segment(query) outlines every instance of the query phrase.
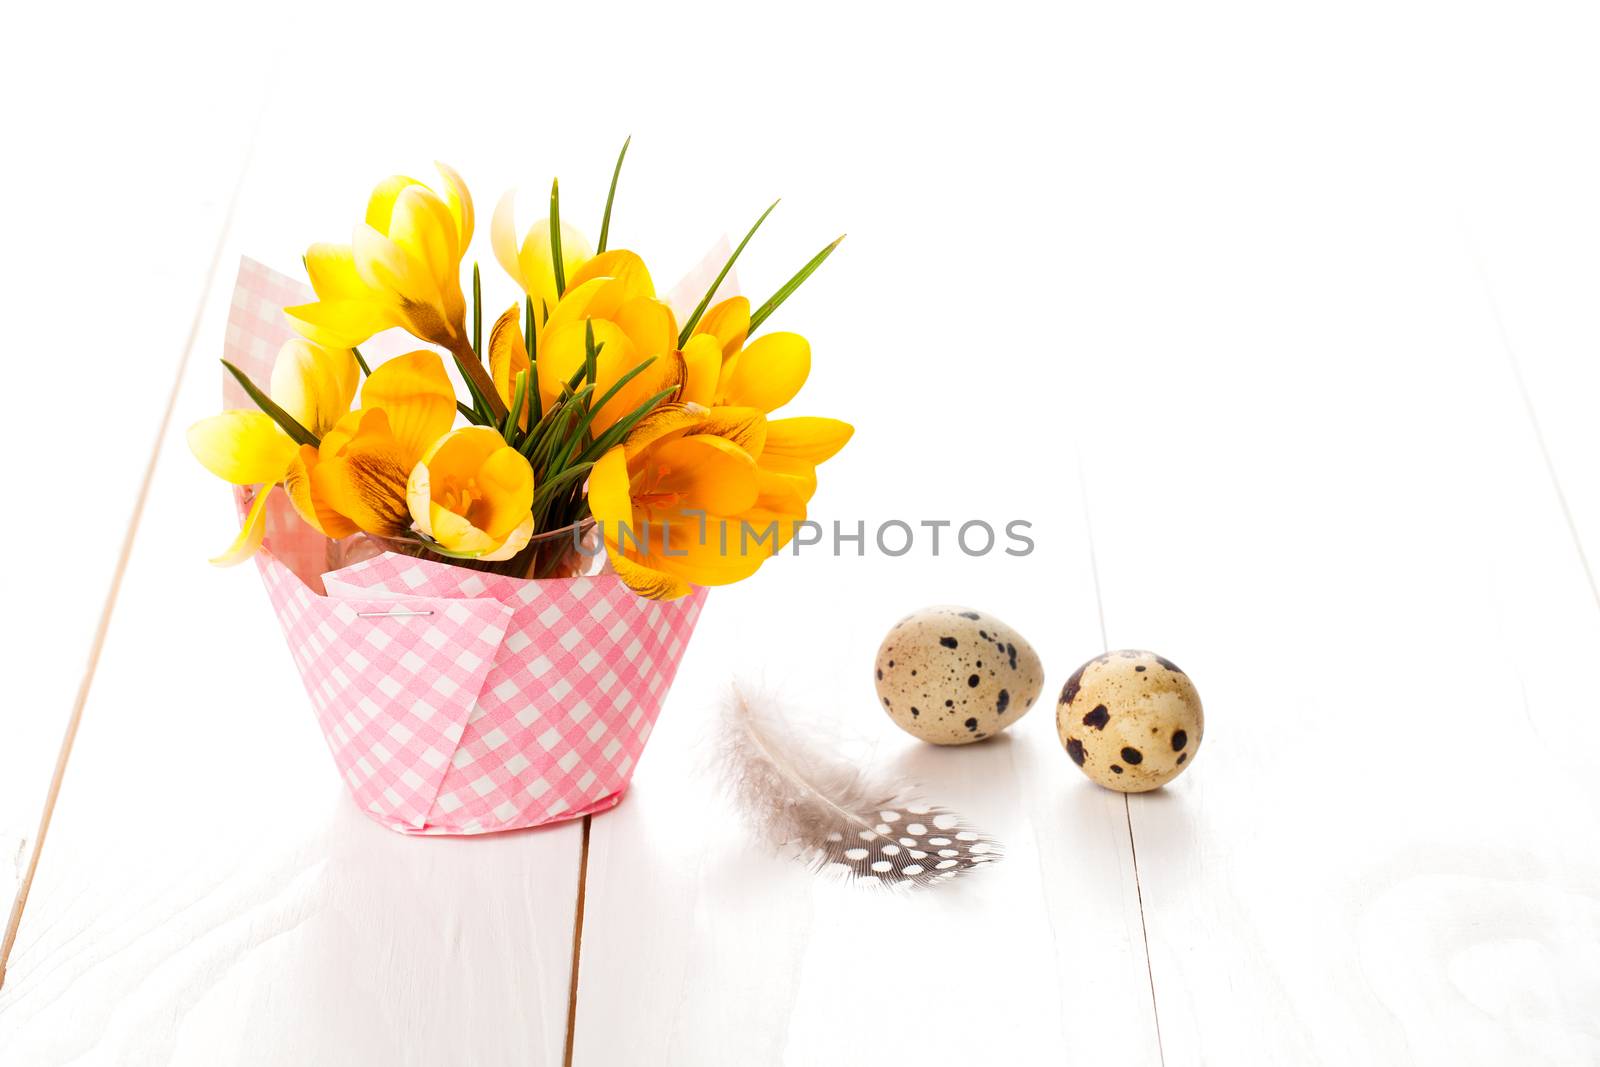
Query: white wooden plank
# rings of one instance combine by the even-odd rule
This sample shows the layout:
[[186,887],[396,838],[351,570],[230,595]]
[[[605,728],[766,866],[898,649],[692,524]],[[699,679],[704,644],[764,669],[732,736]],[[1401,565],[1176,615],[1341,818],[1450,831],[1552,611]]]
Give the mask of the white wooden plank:
[[[21,1062],[144,1063],[290,1063],[560,1063],[566,1039],[582,825],[472,840],[404,839],[360,817],[344,794],[252,567],[219,573],[204,562],[233,532],[228,495],[187,456],[182,430],[217,407],[220,385],[216,363],[233,275],[230,268],[211,291],[134,554],[0,999],[0,1046]],[[230,265],[245,252],[291,268],[300,245],[348,231],[372,182],[396,164],[362,157],[343,166],[306,167],[320,146],[301,129],[303,83],[274,95],[224,257]],[[343,125],[323,131],[330,159]]]
[[[139,539],[0,1001],[0,1044],[26,1062],[214,1062],[222,1049],[231,1062],[552,1062],[564,1045],[580,831],[576,825],[485,840],[411,840],[369,823],[345,797],[252,568],[218,573],[203,562],[215,540],[219,487],[196,474],[176,425],[167,438],[149,507],[154,519]],[[212,407],[219,386],[210,360],[196,360],[184,385],[183,409]],[[212,291],[203,335],[219,338],[230,278]]]
[[[1096,1052],[1113,1061],[1154,1063],[1157,1054],[1124,812],[1118,799],[1058,793],[1074,780],[1042,706],[1012,743],[936,759],[896,733],[875,708],[867,666],[879,635],[903,610],[931,600],[970,599],[1030,632],[1062,678],[1077,650],[1099,641],[1074,502],[1051,483],[1049,503],[1022,516],[1051,524],[1059,552],[1006,569],[1021,586],[1057,590],[1048,600],[995,588],[995,571],[956,560],[933,582],[908,558],[890,576],[866,564],[812,567],[715,596],[628,802],[593,824],[576,1060],[714,1062],[783,1048],[798,1063],[831,1050],[904,1049],[907,1026],[975,1004],[1001,1021],[951,1040],[949,1057],[998,1045],[1018,1053],[1035,1046]],[[499,188],[521,182],[536,211],[544,179],[559,170],[566,218],[595,219],[619,135],[634,132],[612,241],[645,252],[664,287],[722,231],[738,232],[773,193],[787,198],[739,267],[752,292],[768,292],[841,228],[853,237],[773,327],[803,329],[816,345],[816,372],[801,410],[843,416],[863,425],[852,477],[832,483],[831,515],[881,518],[1010,517],[1038,484],[1019,456],[1048,453],[1070,487],[1075,467],[1042,399],[1016,414],[1017,440],[974,448],[954,431],[1011,401],[1017,390],[951,348],[952,237],[943,227],[971,189],[1013,181],[1011,155],[1039,119],[1001,105],[1035,91],[1055,50],[1041,37],[1021,43],[1033,56],[976,108],[968,88],[943,79],[944,60],[916,61],[926,95],[905,118],[905,136],[885,140],[879,115],[856,106],[861,94],[883,91],[867,36],[841,38],[823,23],[777,23],[744,12],[741,34],[784,36],[780,53],[721,48],[719,62],[674,68],[671,93],[639,93],[637,83],[594,78],[583,54],[545,53],[541,78],[585,87],[585,107],[541,109],[536,120],[465,112],[424,96],[336,128],[306,121],[330,100],[366,98],[369,71],[346,64],[334,32],[298,44],[280,113],[283,147],[352,174],[352,158],[374,167],[423,128],[440,138],[427,149],[462,166],[479,197],[480,231]],[[884,763],[913,762],[934,788],[1006,837],[1013,855],[986,883],[898,908],[814,883],[800,872],[748,852],[698,766],[697,731],[729,675],[809,671],[808,654],[828,657],[833,688],[814,687],[842,718],[876,738]],[[329,171],[281,165],[273,191],[304,211],[257,248],[275,262],[297,254],[307,232],[338,236],[350,223]],[[619,69],[657,70],[671,40],[699,49],[699,29],[647,13],[609,56]],[[964,299],[1048,306],[1057,289],[1045,273],[1018,281],[981,255],[959,282]],[[910,983],[892,994],[917,1014],[873,1032],[882,981],[839,957],[869,937],[894,955],[891,972]],[[1038,168],[992,220],[997,232],[1028,234],[1036,204],[1050,201],[1053,168]],[[526,72],[512,63],[475,67],[476,100],[525,99]],[[937,48],[1018,46],[1008,27],[938,26]],[[539,39],[560,40],[574,14],[563,9],[538,26]],[[710,128],[742,130],[735,149],[702,149]],[[951,428],[908,464],[906,441],[926,441],[929,426]],[[762,998],[801,959],[806,969],[774,1002]],[[811,56],[830,54],[838,76],[818,84]],[[877,32],[900,32],[897,18],[856,11]],[[902,269],[907,262],[941,263],[941,282]],[[486,288],[507,292],[495,269],[485,268]],[[954,952],[945,972],[921,962]],[[718,1021],[730,1015],[760,1021],[731,1028]],[[1102,990],[1080,1003],[1064,990]],[[908,382],[907,361],[926,361]],[[1068,905],[1093,917],[1065,918]]]
[[[902,613],[931,599],[972,604],[1006,619],[1035,641],[1053,668],[1064,662],[1061,650],[1092,647],[1099,639],[1086,567],[1017,566],[1003,585],[993,581],[993,566],[942,565],[934,582],[926,560],[887,571],[878,561],[784,558],[744,587],[715,591],[627,802],[592,824],[574,1062],[693,1064],[869,1062],[916,1048],[919,1061],[942,1064],[1094,1059],[1100,1062],[1156,1062],[1157,1050],[1124,808],[1119,796],[1081,790],[1053,732],[1053,694],[1047,691],[1029,715],[996,740],[958,749],[937,749],[901,734],[876,705],[870,670],[877,642]],[[706,763],[716,730],[716,705],[734,674],[766,680],[770,692],[820,717],[819,745],[829,749],[852,737],[867,737],[866,749],[844,748],[886,771],[923,782],[928,795],[957,809],[1002,840],[1008,855],[992,869],[926,893],[899,896],[833,883],[755,846]],[[1054,536],[1068,535],[1075,501],[1045,522]],[[1026,596],[1028,587],[1051,589],[1057,603]]]
[[[359,53],[333,11],[301,40],[251,203],[264,206],[238,246],[287,265],[309,238],[342,236],[362,192],[397,144],[475,165],[483,217],[499,183],[563,173],[565,189],[602,186],[614,131],[641,132],[630,167],[629,240],[687,266],[704,242],[680,229],[779,178],[797,227],[847,225],[856,233],[791,314],[817,345],[817,377],[803,407],[860,422],[863,435],[817,503],[839,517],[930,519],[954,510],[1049,517],[1039,557],[1005,568],[788,560],[751,587],[716,595],[630,801],[595,824],[577,1050],[580,1062],[858,1059],[874,1052],[1045,1062],[1075,1054],[1154,1063],[1156,1049],[1121,803],[1078,780],[1037,708],[1010,742],[957,753],[928,753],[873,716],[865,666],[880,630],[907,607],[964,598],[1007,617],[1037,640],[1055,681],[1098,647],[1068,436],[1087,454],[1112,642],[1155,645],[1193,670],[1212,710],[1212,739],[1194,774],[1134,807],[1167,1061],[1275,1059],[1582,1060],[1592,1049],[1594,869],[1575,841],[1593,821],[1591,705],[1570,668],[1593,649],[1537,467],[1504,406],[1508,383],[1450,225],[1430,213],[1443,173],[1415,169],[1443,138],[1434,90],[1412,59],[1439,54],[1436,22],[1408,10],[1308,27],[1319,49],[1257,48],[1261,11],[1085,14],[1070,34],[1007,22],[918,26],[917,48],[887,71],[873,33],[907,33],[896,17],[854,12],[854,33],[786,23],[784,51],[736,48],[674,70],[673,91],[642,94],[552,50],[540,55],[547,83],[584,85],[583,105],[539,114],[540,159],[491,102],[526,99],[526,71],[510,61],[474,67],[476,118],[427,93],[323,124],[330,102],[371,99],[385,27],[364,27]],[[114,633],[63,807],[0,1011],[0,1044],[37,1059],[214,1062],[219,1046],[246,1059],[553,1059],[559,1052],[563,909],[553,894],[576,873],[571,830],[482,843],[398,841],[348,816],[285,659],[245,667],[219,636],[189,636],[193,608],[277,646],[251,576],[194,574],[227,509],[178,452],[157,487],[171,521],[141,542],[125,605],[140,632]],[[705,707],[732,671],[767,672],[877,741],[875,758],[913,770],[1008,840],[1012,856],[982,881],[910,903],[866,899],[750,854],[696,766]],[[610,40],[615,69],[651,71],[698,27],[659,15]],[[1474,15],[1447,27],[1474,47],[1429,69],[1454,90],[1498,27]],[[649,162],[648,143],[707,146],[707,125],[743,131],[737,152]],[[213,651],[148,699],[150,667],[179,645]],[[991,85],[947,76],[957,58],[990,50],[1011,60]],[[965,1030],[931,1053],[919,1027],[978,1016],[999,1031]],[[769,228],[762,256],[797,263],[815,241]],[[472,1047],[446,1049],[440,998],[471,1022]],[[980,234],[962,229],[976,189],[1001,201]],[[188,418],[212,408],[210,377],[184,395]],[[191,758],[241,744],[251,755],[227,767]],[[271,677],[217,713],[238,677]],[[542,39],[582,30],[559,14]],[[307,785],[284,799],[279,775]]]
[[1559,189],[1512,200],[1502,192],[1481,189],[1464,210],[1463,228],[1470,240],[1481,286],[1514,376],[1506,385],[1525,405],[1538,430],[1540,457],[1548,465],[1548,480],[1559,488],[1563,514],[1583,550],[1586,581],[1596,586],[1600,563],[1600,427],[1593,415],[1592,399],[1600,390],[1600,318],[1594,314],[1594,294],[1600,286],[1600,207],[1588,196],[1589,180],[1600,176],[1600,152],[1592,158],[1553,171]]
[[[801,397],[782,413],[835,415],[857,423],[857,439],[823,471],[813,517],[849,532],[899,519],[918,529],[918,546],[902,558],[846,544],[839,559],[822,549],[774,561],[748,584],[714,591],[627,803],[592,824],[574,1062],[771,1063],[855,1062],[896,1055],[915,1039],[918,1059],[934,1063],[1081,1057],[1107,1062],[1155,1063],[1158,1052],[1125,813],[1120,797],[1076,791],[1077,775],[1054,736],[1052,694],[1100,639],[1072,447],[1062,432],[1063,396],[1002,373],[1002,353],[949,344],[949,318],[929,305],[949,299],[914,272],[883,274],[879,262],[935,262],[948,235],[926,226],[927,203],[956,198],[974,173],[955,164],[901,204],[881,203],[861,246],[847,245],[812,282],[811,303],[782,321],[813,342],[813,373]],[[903,901],[828,883],[755,850],[704,763],[718,704],[733,677],[770,681],[775,692],[821,715],[826,746],[832,725],[866,738],[873,763],[924,779],[930,792],[1003,838],[1008,859],[981,877]],[[1001,741],[938,752],[898,732],[878,706],[870,671],[877,645],[892,623],[916,607],[962,602],[1006,619],[1035,643],[1050,673],[1039,705]],[[1001,528],[1012,517],[1031,520],[1039,547],[1034,556],[967,558],[946,527],[937,559],[923,521],[983,519]],[[973,306],[1047,307],[1056,296],[1053,278],[976,271],[964,284]],[[1025,230],[1025,203],[1000,207],[996,228]],[[869,308],[829,295],[871,290]]]
[[[6,650],[8,697],[0,719],[0,896],[7,910],[28,863],[51,776],[157,433],[197,311],[263,92],[264,64],[261,56],[227,57],[201,50],[130,46],[147,26],[146,15],[129,9],[99,13],[95,32],[84,33],[82,10],[36,5],[14,14],[0,68],[0,93],[15,103],[0,114],[0,133],[19,159],[0,176],[10,253],[0,261],[0,287],[10,295],[7,336],[13,378],[8,433],[49,457],[49,474],[28,478],[28,489],[0,500],[0,559],[7,560],[0,637]],[[215,16],[199,15],[196,29],[215,24]],[[97,80],[127,88],[104,92]]]
[[1454,185],[1462,224],[1518,374],[1514,386],[1532,405],[1551,469],[1592,571],[1600,564],[1600,478],[1596,477],[1600,438],[1591,400],[1600,390],[1600,318],[1595,315],[1595,293],[1600,290],[1600,204],[1592,193],[1600,176],[1600,144],[1582,133],[1600,120],[1600,70],[1594,69],[1591,44],[1600,32],[1600,14],[1589,8],[1546,11],[1531,19],[1507,20],[1500,25],[1502,62],[1483,65],[1462,88],[1474,120],[1464,130]]
[[[1300,174],[1321,212],[1279,232],[1235,224],[1226,243],[1209,240],[1208,225],[1158,206],[1142,224],[1176,252],[1163,263],[1102,258],[1083,277],[1086,302],[1069,340],[1119,358],[1087,376],[1097,398],[1081,419],[1110,644],[1155,648],[1190,670],[1207,704],[1208,734],[1193,771],[1162,792],[1131,801],[1166,1063],[1253,1062],[1590,1063],[1600,1051],[1600,868],[1590,847],[1599,799],[1595,692],[1587,679],[1600,624],[1455,218],[1408,182],[1340,193]],[[1134,280],[1160,295],[1163,316],[1135,317]]]

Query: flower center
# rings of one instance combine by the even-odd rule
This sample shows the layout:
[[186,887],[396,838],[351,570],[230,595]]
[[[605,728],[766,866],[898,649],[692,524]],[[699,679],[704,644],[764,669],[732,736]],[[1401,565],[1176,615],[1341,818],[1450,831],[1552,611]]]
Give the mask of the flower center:
[[667,509],[675,507],[683,497],[682,493],[664,488],[661,484],[669,479],[673,470],[667,463],[657,463],[653,471],[649,472],[638,492],[634,495],[637,503],[651,509]]
[[443,487],[436,497],[437,502],[447,510],[464,517],[475,526],[482,528],[483,512],[487,507],[486,495],[479,485],[475,476],[470,476],[464,479],[453,479]]

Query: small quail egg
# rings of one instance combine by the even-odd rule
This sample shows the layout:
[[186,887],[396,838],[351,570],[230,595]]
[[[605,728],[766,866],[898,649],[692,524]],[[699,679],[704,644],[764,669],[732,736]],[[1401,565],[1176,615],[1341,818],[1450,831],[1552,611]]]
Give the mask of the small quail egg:
[[1192,762],[1203,736],[1204,720],[1200,696],[1188,676],[1171,661],[1148,651],[1126,650],[1106,653],[1081,666],[1067,681],[1057,705],[1057,730],[1062,743],[1074,763],[1096,784],[1124,793],[1150,791],[1170,782]]
[[875,684],[882,705],[895,724],[922,740],[941,745],[962,745],[992,737],[1022,717],[1038,698],[1044,679],[1042,663],[1030,644],[1016,631],[992,615],[957,606],[936,606],[913,613],[896,624],[882,642],[875,663]]

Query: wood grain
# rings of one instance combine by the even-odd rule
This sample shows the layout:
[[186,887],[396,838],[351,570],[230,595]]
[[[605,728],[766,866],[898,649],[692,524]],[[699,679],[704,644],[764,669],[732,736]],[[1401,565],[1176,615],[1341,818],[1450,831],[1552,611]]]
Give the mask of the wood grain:
[[[1400,192],[1393,207],[1358,198],[1296,233],[1302,252],[1260,233],[1216,257],[1227,288],[1194,281],[1195,262],[1170,265],[1191,287],[1166,318],[1128,323],[1110,292],[1130,280],[1102,266],[1107,304],[1086,316],[1082,328],[1123,344],[1140,387],[1119,392],[1103,377],[1105,403],[1084,414],[1092,509],[1110,645],[1154,648],[1189,670],[1206,702],[1208,730],[1193,771],[1159,793],[1130,799],[1167,1063],[1252,1062],[1589,1063],[1600,1051],[1600,869],[1589,841],[1597,810],[1597,698],[1588,678],[1600,622],[1478,280],[1453,219]],[[1193,362],[1183,352],[1193,335],[1227,330],[1230,350]],[[1283,351],[1278,340],[1307,321],[1320,323],[1311,351]],[[1150,223],[1197,247],[1184,222],[1158,212]],[[1382,241],[1382,263],[1362,252]],[[1238,386],[1271,381],[1271,393]]]
[[[9,107],[0,121],[0,133],[10,145],[50,144],[0,177],[0,190],[9,204],[8,240],[19,252],[0,260],[0,287],[16,298],[6,337],[16,367],[28,369],[7,422],[14,441],[49,442],[54,477],[33,478],[18,515],[0,524],[0,557],[14,561],[4,580],[7,608],[0,616],[10,686],[0,753],[0,896],[9,906],[33,860],[41,817],[72,720],[90,679],[101,626],[182,357],[188,345],[262,101],[266,62],[258,55],[228,65],[221,57],[160,46],[129,48],[143,24],[133,13],[107,12],[94,34],[73,33],[81,14],[38,8],[19,14],[11,39],[34,45],[10,50],[0,69],[0,91],[13,100],[49,98],[51,107]],[[138,82],[137,94],[96,93],[79,76],[84,69],[110,82]],[[73,38],[73,62],[63,64],[50,42]],[[110,167],[106,159],[161,159],[164,165]],[[23,521],[21,513],[49,517],[49,545],[42,545],[38,519]],[[63,410],[86,412],[71,431],[62,426]],[[192,91],[201,82],[225,85],[213,94]],[[198,17],[197,29],[216,22],[213,15]],[[193,137],[195,128],[215,131],[203,140]]]
[[[1080,567],[1018,566],[1004,587],[985,580],[990,568],[950,561],[937,588],[925,585],[928,561],[896,570],[874,560],[875,577],[846,559],[783,558],[768,565],[757,590],[716,589],[627,803],[593,825],[574,1062],[705,1064],[859,1062],[894,1056],[917,1033],[939,1035],[919,1042],[919,1058],[931,1063],[1036,1062],[1041,1051],[1108,1062],[1155,1062],[1157,1050],[1125,811],[1118,795],[1083,788],[1054,735],[1053,696],[1064,675],[1057,667],[1038,706],[993,742],[955,749],[928,746],[900,733],[877,705],[870,671],[877,641],[906,609],[929,600],[971,604],[1006,619],[1060,663],[1058,650],[1097,646],[1098,630],[1086,555]],[[1008,853],[996,867],[927,893],[885,894],[820,878],[755,846],[707,764],[719,702],[736,673],[815,719],[814,742],[925,785],[926,793],[1000,838]],[[1076,537],[1076,496],[1037,518],[1056,537]],[[1014,590],[1049,587],[1061,610]],[[774,610],[805,602],[830,606],[821,612]]]
[[[495,47],[426,84],[412,77],[418,23],[293,6],[258,24],[192,14],[211,49],[153,33],[144,14],[20,13],[1,77],[9,99],[57,103],[5,111],[7,140],[40,146],[46,180],[8,187],[21,210],[0,282],[30,304],[11,338],[33,361],[70,369],[63,395],[95,413],[70,434],[49,404],[14,412],[13,435],[49,461],[10,492],[0,558],[38,560],[37,531],[50,530],[49,564],[8,571],[8,708],[0,749],[0,888],[25,855],[159,414],[247,142],[239,87],[284,53],[226,249],[289,267],[311,239],[343,239],[375,177],[445,157],[474,184],[490,307],[512,301],[482,233],[498,191],[562,176],[563,209],[595,221],[618,141],[634,132],[612,243],[646,250],[663,287],[778,192],[787,198],[739,268],[759,298],[843,227],[852,237],[771,325],[805,332],[815,352],[812,380],[788,413],[839,415],[861,428],[814,502],[821,521],[913,524],[916,549],[782,558],[748,586],[715,591],[627,801],[591,824],[586,866],[581,825],[478,841],[404,840],[361,819],[342,794],[254,576],[202,564],[232,533],[225,495],[188,462],[176,431],[216,407],[216,375],[201,359],[180,391],[0,998],[0,1061],[55,1063],[787,1063],[1591,1063],[1600,1057],[1600,894],[1595,561],[1600,560],[1593,296],[1600,275],[1592,11],[1348,4],[1335,16],[1227,4],[1022,10],[912,24],[888,8],[786,22],[654,8],[605,33],[607,75],[595,77],[593,49],[539,48],[537,80],[575,102],[547,107],[500,42],[592,40],[597,28],[580,8],[494,14]],[[819,721],[818,740],[910,777],[1003,839],[1008,858],[983,875],[918,898],[865,895],[755,850],[704,763],[715,704],[734,675],[765,684]],[[944,600],[996,612],[1034,640],[1050,672],[1044,700],[1003,739],[940,751],[902,737],[875,707],[867,665],[882,631],[911,609]],[[1049,702],[1069,672],[1107,644],[1160,650],[1193,674],[1210,714],[1197,765],[1166,790],[1125,801],[1085,782],[1058,748]],[[1038,551],[1020,559],[930,552],[923,521],[1030,518]],[[198,336],[219,338],[225,293],[211,289]]]
[[[225,499],[187,463],[180,426],[167,436],[143,527],[126,575],[123,603],[109,637],[0,1002],[0,1045],[25,1062],[213,1062],[221,1047],[233,1062],[354,1061],[401,1063],[556,1061],[564,1042],[580,840],[579,826],[479,840],[410,840],[366,821],[344,795],[252,568],[219,573],[203,562]],[[219,384],[208,361],[191,368],[180,403],[187,411],[214,404]],[[219,331],[232,278],[220,281],[207,305],[206,329]],[[172,670],[173,650],[180,649],[184,670]]]

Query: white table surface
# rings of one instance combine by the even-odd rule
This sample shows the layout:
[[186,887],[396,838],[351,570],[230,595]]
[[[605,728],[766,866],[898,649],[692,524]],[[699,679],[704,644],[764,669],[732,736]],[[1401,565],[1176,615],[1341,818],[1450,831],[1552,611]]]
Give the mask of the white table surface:
[[[1600,75],[1594,14],[1581,7],[1352,5],[1314,15],[1273,4],[1083,8],[684,8],[585,13],[391,11],[375,20],[312,5],[254,12],[29,12],[7,46],[5,135],[33,155],[5,176],[15,252],[3,261],[21,424],[3,511],[8,699],[0,716],[0,888],[28,887],[0,994],[0,1064],[389,1064],[1252,1063],[1587,1064],[1600,1061],[1600,596],[1600,304]],[[205,565],[233,533],[227,494],[187,456],[182,429],[217,406],[222,320],[240,254],[293,270],[306,243],[344,237],[377,177],[451,160],[473,185],[490,307],[513,298],[488,253],[487,220],[503,187],[526,187],[529,216],[557,171],[569,217],[594,230],[617,142],[632,132],[612,241],[644,252],[665,284],[780,193],[786,198],[740,266],[746,290],[761,295],[841,229],[850,239],[772,324],[810,337],[815,370],[794,411],[849,418],[858,436],[822,473],[818,520],[1030,519],[1039,549],[1025,558],[799,556],[712,596],[626,801],[587,823],[472,840],[401,838],[362,818],[343,793],[253,570]],[[826,882],[755,847],[705,765],[719,701],[734,676],[758,681],[1003,839],[1006,859],[971,879],[906,898]],[[963,602],[1004,617],[1036,644],[1049,673],[1041,704],[1003,737],[958,750],[919,745],[877,712],[868,667],[881,633],[912,607]],[[1208,733],[1194,769],[1160,792],[1127,798],[1091,786],[1059,749],[1052,699],[1075,666],[1109,646],[1153,648],[1184,665],[1206,700]]]

